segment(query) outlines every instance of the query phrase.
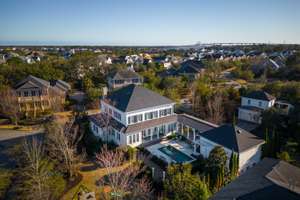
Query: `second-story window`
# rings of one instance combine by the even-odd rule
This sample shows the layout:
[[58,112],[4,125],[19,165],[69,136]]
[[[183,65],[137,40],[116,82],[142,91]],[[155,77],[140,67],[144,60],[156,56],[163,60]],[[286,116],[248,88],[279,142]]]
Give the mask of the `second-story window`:
[[259,107],[262,107],[262,103],[263,102],[259,101]]
[[158,117],[158,111],[155,111],[151,112],[145,113],[145,120],[154,119]]
[[251,103],[251,100],[249,98],[248,100],[248,105],[252,104]]
[[139,122],[143,121],[143,115],[141,114],[137,115],[131,116],[128,117],[128,124],[138,123]]
[[114,117],[119,120],[121,120],[121,114],[118,112],[114,111],[113,114],[114,112]]

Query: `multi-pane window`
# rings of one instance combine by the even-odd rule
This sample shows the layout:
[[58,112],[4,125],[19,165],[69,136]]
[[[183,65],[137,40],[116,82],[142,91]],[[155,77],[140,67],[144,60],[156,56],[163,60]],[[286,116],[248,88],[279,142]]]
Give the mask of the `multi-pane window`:
[[251,100],[249,98],[248,100],[248,105],[252,104],[251,103]]
[[167,116],[167,115],[171,115],[172,109],[170,108],[166,109],[163,109],[159,111],[160,115],[160,117]]
[[114,117],[119,120],[121,120],[121,114],[119,112],[115,111],[112,113],[114,113]]
[[31,91],[31,95],[34,96],[36,96],[36,91],[32,90],[34,91]]
[[123,84],[124,82],[124,80],[115,80],[115,84]]
[[24,96],[27,97],[28,95],[28,91],[24,91]]
[[145,120],[153,119],[158,118],[158,111],[155,111],[151,112],[145,113]]
[[263,106],[262,105],[262,102],[260,100],[259,102],[259,107]]
[[118,131],[117,136],[117,140],[120,141],[120,133]]
[[138,83],[139,81],[139,79],[132,79],[133,84],[134,83]]
[[146,130],[142,130],[142,136],[143,138],[146,137]]
[[132,136],[130,134],[129,139],[129,144],[132,144]]
[[143,115],[141,114],[137,115],[131,116],[128,117],[128,124],[138,123],[139,122],[143,121]]

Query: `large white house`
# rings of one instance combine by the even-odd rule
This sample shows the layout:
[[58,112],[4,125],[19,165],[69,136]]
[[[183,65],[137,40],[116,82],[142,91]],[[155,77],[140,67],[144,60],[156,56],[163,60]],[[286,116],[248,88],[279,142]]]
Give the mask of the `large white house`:
[[274,106],[275,100],[276,98],[269,94],[263,91],[254,91],[246,95],[241,98],[241,106],[239,107],[238,118],[238,119],[259,124],[260,124],[262,119],[261,116],[262,112]]
[[[233,151],[239,155],[240,172],[241,172],[259,162],[261,155],[261,147],[264,141],[250,133],[236,126],[230,125],[219,126],[192,116],[185,114],[178,114],[174,113],[174,102],[169,99],[141,86],[132,84],[124,87],[113,92],[101,101],[101,113],[90,116],[90,127],[95,136],[99,137],[104,141],[110,141],[115,143],[120,146],[129,146],[133,147],[142,146],[146,147],[151,154],[156,156],[169,163],[175,163],[192,162],[199,155],[207,157],[212,149],[217,146],[222,146],[226,152],[229,159]],[[167,140],[165,137],[173,133],[182,138],[184,140]]]
[[102,100],[101,101],[101,113],[90,117],[91,124],[91,128],[94,134],[105,141],[112,141],[119,145],[124,146],[128,145],[134,147],[159,139],[176,131],[176,114],[174,114],[174,102],[169,99],[158,94],[150,90],[137,85],[132,84],[115,91]]

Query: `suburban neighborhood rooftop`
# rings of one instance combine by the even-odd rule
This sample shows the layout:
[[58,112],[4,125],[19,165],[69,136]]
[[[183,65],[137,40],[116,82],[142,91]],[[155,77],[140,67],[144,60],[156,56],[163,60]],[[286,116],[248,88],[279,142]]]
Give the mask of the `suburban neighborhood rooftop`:
[[210,140],[218,144],[223,146],[236,152],[242,152],[257,145],[264,143],[264,140],[261,139],[254,135],[239,127],[235,125],[231,125],[227,124],[219,127],[200,134],[201,136]]
[[113,92],[105,98],[104,102],[105,101],[117,108],[117,109],[121,111],[126,112],[134,111],[146,108],[159,106],[174,103],[173,101],[159,94],[141,86],[131,84]]

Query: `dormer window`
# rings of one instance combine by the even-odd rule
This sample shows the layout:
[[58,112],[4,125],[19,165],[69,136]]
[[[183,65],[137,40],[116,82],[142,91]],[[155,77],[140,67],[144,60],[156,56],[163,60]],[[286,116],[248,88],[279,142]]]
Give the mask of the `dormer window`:
[[252,104],[251,103],[251,100],[249,98],[248,100],[248,105]]

